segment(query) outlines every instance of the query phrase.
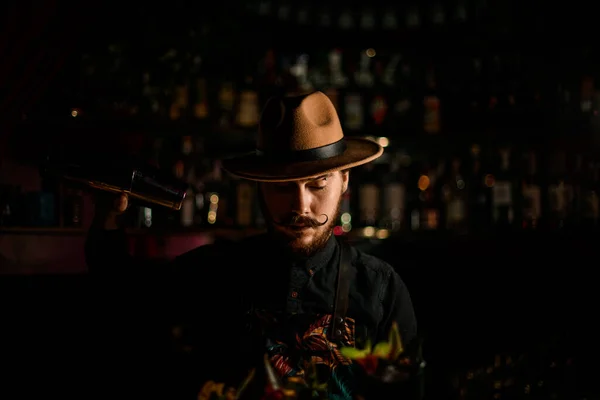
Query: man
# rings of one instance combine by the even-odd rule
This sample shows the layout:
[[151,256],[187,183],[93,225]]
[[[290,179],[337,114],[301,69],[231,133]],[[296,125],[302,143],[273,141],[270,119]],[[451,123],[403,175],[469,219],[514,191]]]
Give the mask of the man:
[[[349,184],[349,169],[376,159],[384,152],[380,145],[369,140],[344,136],[336,110],[327,96],[319,91],[306,95],[271,98],[266,105],[261,118],[256,152],[224,161],[224,169],[239,177],[257,182],[259,199],[268,227],[268,233],[236,242],[202,246],[177,258],[168,269],[153,269],[146,266],[147,275],[159,277],[160,286],[147,297],[156,298],[157,293],[169,293],[169,298],[202,353],[203,360],[210,360],[211,376],[229,373],[241,379],[233,370],[237,368],[247,372],[247,367],[260,361],[263,354],[267,354],[280,376],[304,376],[309,368],[316,369],[319,379],[330,383],[330,392],[344,398],[352,395],[351,362],[338,351],[343,346],[360,346],[368,341],[375,343],[386,340],[393,324],[397,323],[406,347],[416,336],[416,322],[408,290],[391,266],[336,239],[332,232],[340,210],[341,199]],[[100,276],[127,258],[130,266],[136,263],[128,257],[117,221],[118,214],[127,208],[127,197],[121,196],[112,212],[98,213],[95,227],[90,230],[86,251],[89,267]],[[129,286],[155,287],[140,277]],[[151,300],[155,312],[165,307],[163,301]]]

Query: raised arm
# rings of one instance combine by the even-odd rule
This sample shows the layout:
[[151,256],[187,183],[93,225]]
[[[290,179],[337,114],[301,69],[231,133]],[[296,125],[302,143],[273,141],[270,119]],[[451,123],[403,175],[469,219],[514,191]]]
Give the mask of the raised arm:
[[125,232],[119,224],[119,220],[128,207],[128,199],[126,195],[114,198],[112,197],[108,198],[100,197],[96,198],[96,208],[93,222],[88,233],[85,245],[85,256],[87,265],[90,273],[95,274],[123,273],[126,269],[130,269],[135,263],[127,247],[127,240]]

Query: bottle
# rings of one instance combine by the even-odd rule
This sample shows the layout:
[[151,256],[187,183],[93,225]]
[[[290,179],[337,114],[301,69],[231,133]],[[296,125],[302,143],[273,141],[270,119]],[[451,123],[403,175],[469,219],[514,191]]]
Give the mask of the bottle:
[[566,167],[566,156],[565,152],[560,151],[548,158],[546,170],[548,175],[547,196],[547,203],[548,214],[545,219],[546,220],[545,227],[550,230],[557,230],[563,228],[567,216],[569,199],[567,184],[565,183]]
[[383,187],[382,192],[383,201],[381,227],[394,232],[401,230],[404,223],[405,199],[406,189],[405,180],[403,179],[401,161],[402,163],[402,157],[400,153],[392,155],[390,162],[386,166],[387,170],[384,174],[382,178]]
[[435,231],[439,229],[440,213],[439,204],[439,200],[437,195],[438,181],[440,166],[444,164],[443,161],[438,165],[428,160],[422,162],[418,176],[417,183],[418,192],[417,201],[413,203],[413,207],[411,211],[411,229],[415,231]]
[[535,152],[529,152],[526,157],[526,166],[525,164],[526,175],[522,183],[523,211],[523,229],[535,229],[538,225],[539,220],[541,216],[541,191],[537,176],[537,160]]
[[[205,219],[209,226],[217,226],[222,227],[226,226],[231,227],[235,222],[236,212],[230,212],[230,206],[229,202],[231,198],[232,184],[227,181],[228,177],[223,175],[222,168],[220,160],[214,160],[212,164],[212,169],[208,174],[203,183],[204,190],[203,190],[205,198],[204,203]],[[242,219],[248,219],[245,215]],[[244,199],[247,197],[244,193]]]
[[235,120],[236,125],[241,128],[253,128],[259,123],[260,115],[260,107],[258,91],[256,90],[252,76],[248,75],[245,79],[243,84],[241,87],[238,98],[237,110]]
[[468,176],[466,185],[468,198],[468,208],[469,214],[468,216],[470,233],[481,232],[490,227],[491,223],[491,195],[492,175],[485,172],[485,167],[481,155],[481,149],[479,145],[475,144],[471,146],[470,172]]
[[581,197],[581,208],[580,212],[581,216],[581,222],[580,229],[587,232],[591,232],[596,231],[600,214],[600,202],[598,194],[599,170],[598,165],[592,161],[588,161],[581,183],[580,195]]
[[359,208],[358,222],[361,227],[374,227],[377,223],[381,211],[380,208],[380,200],[381,192],[379,182],[379,177],[375,168],[375,164],[371,163],[365,165],[360,172],[361,176],[360,184],[357,189],[358,193],[358,210]]
[[254,212],[255,186],[250,182],[243,180],[238,180],[234,183],[235,191],[235,226],[246,228],[254,225]]
[[449,172],[446,176],[446,180],[442,185],[442,195],[445,206],[445,228],[459,234],[466,234],[468,226],[467,211],[467,196],[466,185],[462,170],[461,159],[458,157],[454,157],[451,162],[451,167]]
[[67,227],[78,228],[82,226],[83,203],[82,190],[67,188],[65,195],[65,201],[63,205],[63,225]]
[[440,99],[438,95],[435,73],[433,68],[429,68],[427,75],[427,90],[423,100],[424,114],[424,120],[423,129],[426,134],[436,134],[440,133],[441,129]]
[[513,170],[511,166],[511,151],[507,148],[503,148],[499,150],[499,164],[495,178],[490,183],[492,191],[492,204],[493,220],[495,225],[504,228],[512,226],[515,220],[514,209],[514,187],[515,189]]

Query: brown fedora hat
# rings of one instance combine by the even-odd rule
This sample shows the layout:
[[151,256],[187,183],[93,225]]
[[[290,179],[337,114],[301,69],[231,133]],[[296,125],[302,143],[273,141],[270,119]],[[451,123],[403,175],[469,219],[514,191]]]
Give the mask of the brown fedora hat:
[[339,118],[332,102],[324,93],[318,91],[309,94],[273,97],[267,101],[260,120],[256,151],[236,157],[223,160],[223,168],[233,175],[250,180],[268,182],[282,182],[309,179],[368,163],[382,155],[384,149],[377,143],[367,139],[344,136]]

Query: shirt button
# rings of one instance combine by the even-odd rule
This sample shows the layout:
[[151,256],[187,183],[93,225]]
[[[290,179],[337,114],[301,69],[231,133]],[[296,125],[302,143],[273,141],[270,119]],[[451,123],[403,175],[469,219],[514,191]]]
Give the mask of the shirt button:
[[298,296],[298,292],[296,291],[292,291],[291,293],[291,297],[293,298],[297,298]]

